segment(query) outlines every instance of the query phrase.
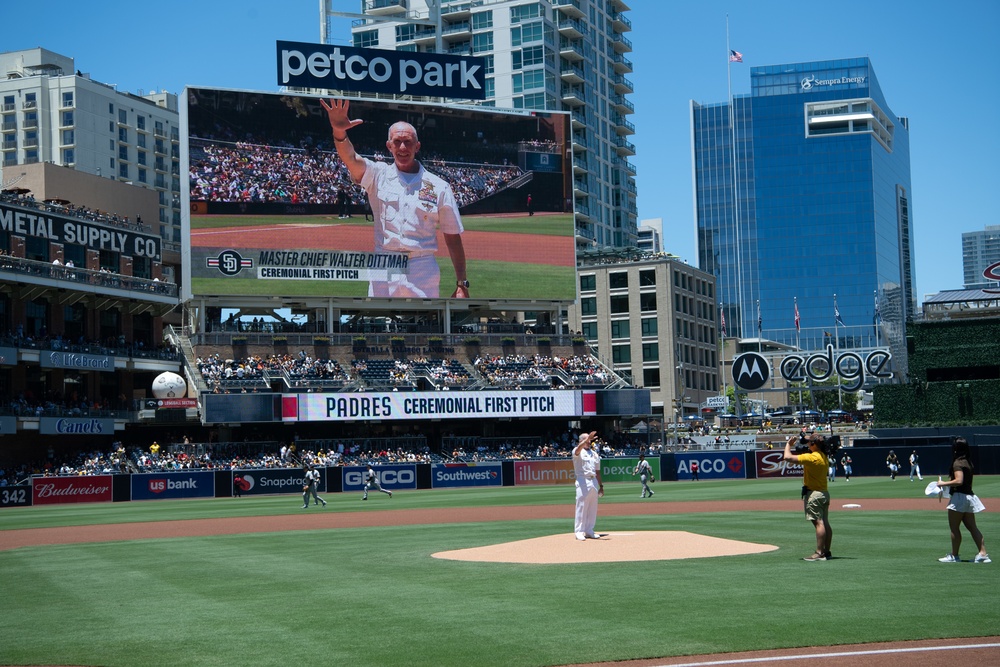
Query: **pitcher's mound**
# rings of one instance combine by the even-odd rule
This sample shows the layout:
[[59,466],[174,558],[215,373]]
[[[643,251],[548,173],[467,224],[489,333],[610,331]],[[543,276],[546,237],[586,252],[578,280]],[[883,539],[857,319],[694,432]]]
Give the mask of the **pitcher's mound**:
[[717,538],[683,531],[600,532],[600,539],[577,540],[573,532],[474,548],[433,553],[434,558],[468,561],[543,564],[593,563],[665,560],[727,556],[760,553],[776,550],[777,546]]

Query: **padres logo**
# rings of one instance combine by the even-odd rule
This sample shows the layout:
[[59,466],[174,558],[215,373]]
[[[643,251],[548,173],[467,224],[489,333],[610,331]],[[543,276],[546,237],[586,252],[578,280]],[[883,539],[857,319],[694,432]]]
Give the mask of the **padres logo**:
[[233,276],[238,274],[244,268],[253,268],[253,260],[248,258],[243,258],[239,253],[230,249],[222,251],[216,258],[207,258],[207,266],[210,268],[217,268],[222,273],[227,276]]

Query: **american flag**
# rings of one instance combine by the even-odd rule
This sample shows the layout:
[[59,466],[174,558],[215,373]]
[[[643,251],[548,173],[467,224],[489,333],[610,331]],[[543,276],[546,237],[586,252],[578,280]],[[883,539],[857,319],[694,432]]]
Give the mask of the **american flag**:
[[734,62],[743,63],[743,54],[735,50],[731,50],[729,57],[729,62]]
[[762,331],[762,320],[760,308],[760,302],[758,298],[757,303],[757,309],[758,323],[757,321],[758,329],[758,337],[761,337]]
[[797,299],[794,305],[794,320],[797,333],[800,332],[800,316],[799,311],[797,305]]
[[723,338],[727,337],[726,321],[725,320],[724,312],[720,307],[720,312],[721,330]]

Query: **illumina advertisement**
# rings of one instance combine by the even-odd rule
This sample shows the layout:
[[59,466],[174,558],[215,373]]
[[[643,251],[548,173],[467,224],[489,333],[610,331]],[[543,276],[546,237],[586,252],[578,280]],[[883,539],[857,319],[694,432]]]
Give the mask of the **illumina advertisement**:
[[[189,87],[182,110],[183,157],[188,173],[185,245],[192,296],[293,296],[446,299],[450,298],[573,301],[576,295],[571,135],[568,114],[301,96]],[[389,142],[390,128],[417,135],[415,142]],[[339,113],[350,123],[337,131],[336,143],[330,119]]]

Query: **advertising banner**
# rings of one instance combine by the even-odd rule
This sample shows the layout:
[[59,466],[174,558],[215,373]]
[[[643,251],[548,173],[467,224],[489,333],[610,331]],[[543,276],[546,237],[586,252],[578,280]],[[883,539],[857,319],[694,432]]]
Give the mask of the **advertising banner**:
[[42,434],[74,434],[97,435],[110,435],[114,433],[115,422],[113,418],[65,418],[41,417],[38,430]]
[[132,500],[166,499],[208,497],[215,497],[215,477],[213,472],[186,471],[181,472],[144,473],[132,475]]
[[[392,464],[382,465],[372,465],[384,489],[394,491],[400,489],[417,489],[417,483],[416,464]],[[362,491],[364,487],[366,472],[366,467],[358,466],[343,467],[343,492]]]
[[746,451],[708,451],[706,452],[678,452],[674,453],[677,469],[677,480],[691,480],[693,477],[691,473],[691,461],[697,461],[698,467],[699,479],[746,479]]
[[467,487],[502,486],[502,463],[448,463],[431,465],[432,475],[432,488]]
[[112,502],[112,475],[100,475],[98,476],[60,477],[37,477],[32,479],[32,505],[95,502]]
[[549,417],[580,417],[581,399],[579,391],[524,390],[520,391],[458,392],[381,392],[284,395],[282,401],[283,421],[325,421],[390,420]]
[[87,370],[106,372],[115,372],[114,357],[106,355],[98,355],[57,351],[42,351],[39,356],[40,366],[44,368],[57,368]]
[[161,253],[161,241],[158,236],[119,228],[110,229],[100,225],[92,224],[77,217],[64,216],[46,212],[26,211],[0,204],[0,230],[29,238],[43,239],[50,243],[80,245],[93,251],[110,251],[129,257],[146,258],[159,262]]
[[797,462],[783,461],[783,454],[784,454],[783,450],[759,450],[754,452],[756,462],[757,478],[770,477],[797,477],[801,478],[803,474],[803,466]]
[[[281,468],[279,469],[254,469],[234,471],[233,476],[241,479],[240,487],[242,495],[263,495],[297,493],[301,493],[304,485],[304,471],[300,468]],[[317,469],[320,473],[320,481],[316,488],[319,493],[327,492],[327,468],[318,467]]]
[[575,474],[571,459],[559,459],[557,460],[540,460],[514,461],[515,482],[516,486],[533,485],[575,484]]
[[32,487],[28,485],[0,487],[0,507],[6,507],[29,506],[32,504]]
[[[601,465],[601,474],[603,482],[622,482],[633,481],[638,482],[638,475],[633,474],[638,464],[638,457],[629,457],[625,458],[602,458]],[[646,459],[652,469],[654,478],[660,481],[660,456],[653,456]]]
[[[338,297],[451,299],[459,280],[469,282],[467,297],[479,299],[574,301],[576,292],[570,115],[564,112],[487,109],[380,100],[349,100],[349,120],[364,121],[348,130],[351,150],[363,159],[364,179],[351,176],[334,142],[325,99],[287,94],[187,88],[181,110],[188,158],[187,201],[182,213],[182,242],[192,258],[185,266],[192,295],[283,297]],[[417,133],[415,156],[421,180],[405,193],[385,167],[394,160],[388,147],[388,129],[401,121]],[[546,155],[545,165],[520,166],[527,150]],[[386,58],[409,58],[420,54],[377,51]],[[226,164],[241,164],[239,169],[220,168]]]

